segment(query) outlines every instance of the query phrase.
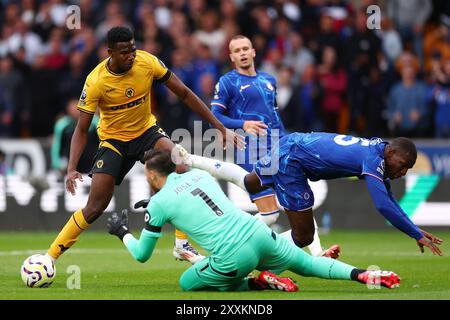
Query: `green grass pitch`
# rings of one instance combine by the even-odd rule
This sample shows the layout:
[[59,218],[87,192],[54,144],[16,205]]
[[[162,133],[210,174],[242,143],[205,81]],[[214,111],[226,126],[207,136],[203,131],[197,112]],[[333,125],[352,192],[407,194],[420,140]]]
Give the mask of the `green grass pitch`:
[[[61,257],[57,264],[57,278],[50,288],[40,289],[32,289],[25,287],[20,277],[20,265],[26,257],[35,253],[43,253],[57,233],[32,233],[0,232],[0,299],[114,299],[207,300],[236,300],[240,299],[257,300],[346,299],[385,299],[392,300],[415,299],[450,299],[450,231],[435,231],[434,233],[444,239],[444,243],[441,247],[445,255],[441,257],[434,256],[428,251],[422,255],[413,240],[398,232],[334,231],[321,237],[324,246],[339,243],[343,250],[341,260],[360,268],[365,268],[375,265],[383,269],[396,271],[402,278],[401,288],[395,290],[381,289],[369,289],[364,285],[349,281],[337,281],[306,278],[287,272],[282,274],[294,278],[299,285],[299,292],[291,293],[270,291],[236,292],[182,292],[178,285],[178,279],[185,269],[189,267],[189,263],[175,261],[171,253],[173,242],[173,232],[169,231],[161,238],[151,259],[143,264],[134,261],[119,240],[106,233],[86,231],[81,237],[78,243]],[[77,265],[81,271],[81,289],[67,289],[67,283],[72,274],[67,272],[70,265]]]

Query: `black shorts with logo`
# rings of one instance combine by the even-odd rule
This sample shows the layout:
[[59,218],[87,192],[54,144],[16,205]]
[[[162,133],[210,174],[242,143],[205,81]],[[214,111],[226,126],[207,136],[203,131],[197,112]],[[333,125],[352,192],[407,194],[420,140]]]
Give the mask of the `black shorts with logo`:
[[131,169],[137,160],[143,162],[145,152],[153,148],[156,143],[159,139],[164,137],[169,138],[162,128],[161,128],[156,124],[143,133],[142,135],[132,140],[126,142],[109,138],[101,143],[106,142],[110,144],[120,152],[120,154],[109,147],[104,146],[100,146],[94,158],[92,168],[89,174],[90,178],[94,173],[104,173],[112,175],[115,179],[115,184],[120,185],[125,176]]

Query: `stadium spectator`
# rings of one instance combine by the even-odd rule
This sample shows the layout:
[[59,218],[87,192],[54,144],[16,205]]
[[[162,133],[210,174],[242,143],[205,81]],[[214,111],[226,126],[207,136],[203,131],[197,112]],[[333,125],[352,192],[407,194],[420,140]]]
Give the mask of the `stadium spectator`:
[[282,68],[283,64],[283,56],[280,49],[276,47],[273,47],[269,48],[266,55],[261,64],[260,69],[265,72],[271,74],[276,77],[279,69]]
[[304,1],[300,1],[300,7],[301,15],[300,24],[300,28],[305,36],[305,43],[309,43],[309,42],[314,36],[318,27],[318,21],[320,21],[321,13],[322,5],[323,7],[322,1],[318,0],[306,0]]
[[[33,97],[39,104],[53,93],[58,103],[59,112],[69,96],[64,90],[49,93],[45,86],[38,84],[38,91],[31,86],[34,78],[56,78],[69,89],[71,79],[62,79],[72,68],[72,54],[77,53],[74,60],[83,61],[83,74],[87,73],[107,56],[104,41],[105,32],[113,25],[125,25],[135,30],[137,47],[158,55],[167,66],[172,67],[172,53],[180,49],[188,51],[186,64],[194,65],[196,72],[190,88],[199,93],[199,78],[205,72],[219,75],[232,69],[227,52],[223,47],[235,34],[244,34],[251,39],[258,54],[255,58],[255,66],[274,74],[283,66],[294,68],[292,86],[298,86],[305,66],[311,64],[314,70],[321,64],[322,51],[327,45],[335,48],[338,63],[346,67],[345,73],[348,80],[348,101],[350,116],[344,111],[339,128],[361,134],[377,130],[368,117],[373,114],[379,120],[386,107],[388,94],[399,77],[401,65],[413,63],[419,79],[431,81],[433,77],[433,61],[449,58],[450,54],[448,3],[442,0],[394,0],[390,1],[368,0],[359,1],[341,0],[251,1],[159,0],[109,1],[87,0],[70,1],[56,0],[22,0],[18,1],[0,1],[0,57],[12,55],[15,70],[21,74],[23,90],[33,91],[33,96],[24,92],[19,103],[21,111],[14,121],[20,124],[20,129],[13,129],[13,136],[45,135],[51,133],[54,122],[40,124],[49,128],[32,131],[29,122]],[[379,5],[383,12],[382,30],[368,31],[366,7],[373,4]],[[81,13],[81,29],[68,30],[65,26],[66,10],[70,4],[79,5]],[[155,96],[160,111],[167,106],[166,92],[156,87]],[[425,130],[413,134],[427,136],[433,129],[430,122]],[[42,67],[36,68],[43,54],[46,61]],[[371,99],[376,92],[381,93],[375,101]],[[197,46],[198,42],[206,44],[207,49]],[[405,49],[418,54],[401,53]],[[377,79],[375,88],[371,87],[373,79]],[[44,76],[34,74],[43,70]],[[381,128],[375,135],[385,132]],[[435,116],[431,107],[431,118]],[[73,87],[78,86],[76,78]],[[424,54],[423,64],[420,54]],[[320,128],[324,123],[316,123]]]
[[432,71],[433,60],[443,59],[450,58],[450,12],[449,15],[442,15],[441,22],[439,26],[428,33],[424,38],[424,50],[425,62],[424,60],[425,71],[430,72]]
[[432,85],[427,94],[427,101],[435,103],[435,109],[436,109],[434,117],[435,135],[436,138],[450,138],[450,58],[448,58],[442,62],[442,70],[438,63],[434,68],[436,83]]
[[[199,84],[199,90],[198,94],[200,98],[205,104],[209,105],[213,98],[215,85],[217,80],[217,76],[211,73],[205,72],[198,78]],[[187,127],[191,132],[195,132],[195,125],[201,122],[202,124],[202,133],[211,126],[198,115],[194,113],[190,112],[187,119]]]
[[[190,117],[191,113],[178,98],[178,97],[170,91],[166,91],[164,98],[165,100],[165,107],[158,110],[159,112],[159,122],[168,134],[171,134],[176,128],[188,128],[189,124],[188,121]],[[171,71],[183,82],[189,87],[192,87],[192,80],[193,66],[189,58],[189,53],[187,49],[179,48],[172,52],[171,59]],[[162,100],[158,102],[162,105]]]
[[386,116],[386,106],[385,102],[387,98],[386,89],[387,85],[380,70],[376,67],[372,67],[369,74],[369,84],[366,97],[364,114],[365,124],[364,133],[366,137],[381,136],[388,136],[387,128],[385,116]]
[[278,70],[277,75],[277,91],[276,100],[278,109],[284,125],[287,131],[293,131],[294,127],[299,127],[302,122],[303,116],[302,111],[300,107],[299,95],[299,91],[298,87],[292,85],[294,72],[291,68],[284,66]]
[[312,53],[309,49],[304,46],[303,38],[300,33],[295,32],[291,32],[289,36],[289,45],[287,48],[285,56],[283,61],[285,65],[291,67],[295,73],[293,79],[293,83],[298,85],[301,78],[304,70],[307,66],[315,63],[314,57]]
[[29,110],[29,129],[32,136],[39,137],[48,137],[52,132],[54,122],[57,114],[61,112],[59,101],[58,90],[55,90],[58,86],[59,75],[53,70],[46,68],[44,55],[38,55],[34,60],[29,78],[29,82],[31,93],[31,106]]
[[330,15],[325,12],[321,14],[319,27],[320,27],[318,34],[309,42],[309,46],[313,52],[316,59],[316,61],[320,61],[322,57],[323,51],[325,47],[333,47],[338,54],[341,55],[341,39],[339,35],[335,31],[333,23],[333,19]]
[[17,121],[16,121],[19,108],[20,98],[23,81],[21,74],[16,70],[14,69],[12,57],[7,56],[0,59],[0,136],[5,137],[10,137],[17,133]]
[[66,14],[67,8],[68,6],[66,5],[64,0],[48,0],[48,1],[50,8],[50,16],[53,22],[57,27],[61,27],[65,26],[66,20]]
[[205,104],[209,105],[213,98],[215,84],[217,79],[215,74],[208,73],[204,73],[200,78],[200,93],[199,97],[205,102]]
[[345,27],[346,21],[348,17],[353,11],[351,4],[348,0],[329,0],[324,2],[324,6],[322,10],[325,14],[333,18],[333,27],[337,33],[341,33],[343,28]]
[[16,26],[17,21],[21,20],[20,12],[20,8],[18,4],[13,2],[9,2],[4,9],[5,9],[3,17],[3,25],[4,27],[8,27],[15,28]]
[[170,5],[169,0],[156,0],[154,6],[155,6],[154,11],[155,20],[158,27],[164,30],[165,30],[170,26],[171,22],[171,12],[169,8]]
[[[68,163],[72,136],[78,120],[79,112],[77,109],[78,102],[78,98],[73,98],[68,101],[66,108],[66,115],[65,115],[57,120],[54,127],[51,149],[51,168],[59,172],[63,177],[66,171]],[[92,166],[92,160],[95,155],[99,141],[98,136],[96,131],[99,117],[95,115],[89,128],[87,144],[86,148],[82,155],[78,164],[77,171],[81,173],[88,173]]]
[[279,17],[276,22],[275,27],[276,32],[275,33],[274,37],[269,43],[269,47],[272,48],[277,48],[280,52],[283,57],[286,53],[288,46],[289,48],[290,36],[290,32],[292,28],[290,21],[286,18],[282,17]]
[[223,48],[226,39],[226,35],[224,31],[219,26],[219,18],[214,10],[207,10],[204,14],[203,19],[200,20],[200,28],[193,33],[193,38],[194,37],[202,44],[209,47],[211,51],[213,57],[217,59],[219,55]]
[[419,136],[423,133],[426,126],[427,116],[427,110],[425,100],[426,89],[425,84],[421,81],[416,79],[416,72],[413,67],[409,65],[404,65],[401,70],[402,81],[394,85],[389,94],[388,103],[388,112],[390,124],[389,125],[391,130],[395,136]]
[[251,15],[255,22],[254,29],[254,34],[259,34],[263,36],[266,40],[268,45],[275,35],[275,30],[274,21],[269,14],[274,13],[264,6],[260,5],[251,9]]
[[387,60],[390,66],[392,66],[403,51],[403,46],[401,37],[399,33],[395,28],[392,22],[389,18],[384,18],[382,21],[382,27],[380,31],[379,36],[381,39],[381,45],[383,53]]
[[423,34],[425,22],[426,22],[432,11],[432,4],[431,0],[390,0],[385,3],[388,16],[392,19],[407,45],[418,57],[420,62],[423,63]]
[[255,66],[260,68],[266,55],[267,55],[268,48],[267,44],[267,40],[263,35],[259,33],[254,35],[251,39],[254,47],[257,54],[255,57]]
[[58,71],[62,70],[68,63],[68,55],[67,55],[64,41],[63,36],[64,38],[63,29],[53,29],[48,43],[48,47],[44,50],[46,51],[45,56],[45,68],[48,69]]
[[81,19],[82,24],[86,25],[87,24],[91,23],[95,23],[96,19],[99,15],[98,13],[102,11],[100,7],[101,2],[96,0],[78,0],[77,3],[80,9],[80,12],[82,12]]
[[[146,13],[146,15],[142,17],[141,23],[142,25],[141,35],[140,36],[139,41],[143,42],[143,49],[151,53],[158,55],[163,61],[167,61],[169,59],[170,55],[174,48],[173,42],[169,35],[162,29],[158,26],[154,15],[150,13]],[[149,49],[145,49],[146,46]]]
[[339,118],[345,106],[344,98],[347,90],[347,77],[344,69],[339,66],[337,61],[336,50],[332,47],[326,46],[323,51],[322,64],[318,66],[318,79],[323,91],[323,96],[321,102],[321,110],[323,117],[323,121],[325,125],[325,130],[329,132],[337,132]]
[[316,66],[313,64],[309,64],[304,70],[299,91],[299,106],[301,111],[297,117],[301,114],[301,118],[297,118],[296,127],[292,128],[291,131],[307,132],[314,131],[322,131],[324,130],[322,122],[320,120],[320,101],[322,97],[322,89],[317,81],[316,70]]
[[34,21],[33,31],[40,37],[43,42],[47,42],[49,38],[51,32],[56,26],[53,21],[51,17],[50,10],[50,5],[44,1],[40,6],[37,14]]
[[18,53],[21,48],[24,48],[25,52],[25,60],[28,64],[32,64],[35,60],[38,55],[42,54],[43,48],[42,42],[39,36],[35,33],[31,31],[29,27],[25,22],[18,18],[14,27],[15,31],[8,40],[8,48],[10,52],[14,54]]
[[[94,29],[87,25],[82,25],[81,29],[77,30],[74,30],[73,36],[70,38],[69,45],[69,50],[71,53],[76,52],[80,52],[83,56],[84,62],[84,72],[87,73],[95,67],[99,61],[99,55],[97,55],[97,48],[99,44],[104,45],[104,42],[98,41],[100,40],[96,38]],[[107,53],[105,48],[105,54]]]
[[[183,12],[179,11],[175,11],[172,15],[172,20],[171,24],[168,29],[168,32],[172,39],[172,41],[176,42],[177,40],[183,36],[190,34],[190,30],[188,20],[186,16]],[[180,47],[179,45],[176,46]]]
[[107,33],[112,27],[119,26],[125,26],[130,28],[131,26],[124,14],[124,8],[120,1],[111,1],[106,4],[105,11],[105,20],[101,21],[99,25],[96,27],[95,32],[96,36],[100,42],[104,42],[106,38]]
[[86,75],[87,75],[84,71],[85,62],[84,60],[84,56],[81,52],[75,51],[69,57],[69,68],[62,73],[59,80],[58,91],[60,105],[60,109],[63,110],[69,98],[74,97],[78,97],[82,89]]
[[36,2],[33,0],[21,0],[21,5],[22,9],[21,18],[25,23],[29,25],[33,25],[37,14],[36,9]]
[[202,94],[201,93],[201,79],[204,74],[212,74],[216,82],[219,76],[219,70],[218,61],[214,58],[210,47],[198,41],[195,43],[194,41],[195,51],[195,56],[193,60],[192,87],[191,89],[198,95]]
[[234,23],[238,23],[239,15],[239,13],[237,5],[235,1],[221,1],[220,4],[220,17],[222,21],[233,21]]
[[[278,70],[277,74],[278,76],[276,80],[277,82],[277,87],[276,104],[281,115],[286,108],[287,108],[290,103],[291,99],[293,98],[294,92],[292,84],[292,80],[293,70],[286,65]],[[284,125],[286,123],[283,121]]]
[[207,8],[207,4],[205,0],[188,0],[184,2],[187,8],[184,12],[185,12],[191,29],[198,29],[203,19],[203,16]]
[[[224,31],[225,35],[225,43],[229,43],[229,42],[235,35],[240,34],[241,34],[241,30],[238,24],[234,21],[230,19],[221,22],[221,29]],[[228,51],[226,48],[222,48],[217,58],[223,72],[227,72],[228,71],[232,68],[230,63]]]
[[407,66],[411,66],[417,74],[419,72],[420,66],[419,59],[411,53],[407,51],[403,51],[395,63],[395,67],[396,71],[400,74],[403,67]]
[[363,120],[363,115],[366,114],[365,105],[367,98],[369,88],[371,67],[378,67],[378,58],[381,51],[381,41],[372,30],[368,29],[366,24],[367,18],[365,11],[358,11],[355,15],[355,23],[351,34],[344,44],[345,48],[344,63],[347,67],[348,81],[348,100],[350,108],[350,131],[361,132],[361,120]]

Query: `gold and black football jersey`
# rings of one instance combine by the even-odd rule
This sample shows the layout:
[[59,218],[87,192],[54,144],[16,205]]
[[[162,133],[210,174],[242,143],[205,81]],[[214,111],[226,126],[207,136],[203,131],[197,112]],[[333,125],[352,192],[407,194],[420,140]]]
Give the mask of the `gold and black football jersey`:
[[116,74],[107,67],[109,58],[101,62],[87,77],[78,105],[78,110],[91,114],[95,113],[99,107],[100,119],[97,130],[100,140],[115,139],[122,141],[129,141],[138,137],[156,123],[156,118],[151,112],[151,88],[153,81],[166,82],[170,77],[171,73],[158,58],[145,51],[137,50],[135,59],[132,68],[123,74]]

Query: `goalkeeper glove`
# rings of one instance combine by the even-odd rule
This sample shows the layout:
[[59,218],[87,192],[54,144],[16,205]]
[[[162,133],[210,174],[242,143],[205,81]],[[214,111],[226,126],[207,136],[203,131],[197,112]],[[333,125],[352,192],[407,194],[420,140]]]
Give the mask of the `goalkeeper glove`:
[[147,208],[148,204],[149,204],[150,200],[146,199],[138,201],[134,205],[134,209],[137,209],[142,207],[143,208]]
[[127,209],[123,209],[119,218],[119,215],[115,212],[113,212],[109,218],[107,220],[107,224],[108,232],[112,235],[116,235],[122,241],[124,236],[129,233],[130,233],[128,226],[128,211]]

